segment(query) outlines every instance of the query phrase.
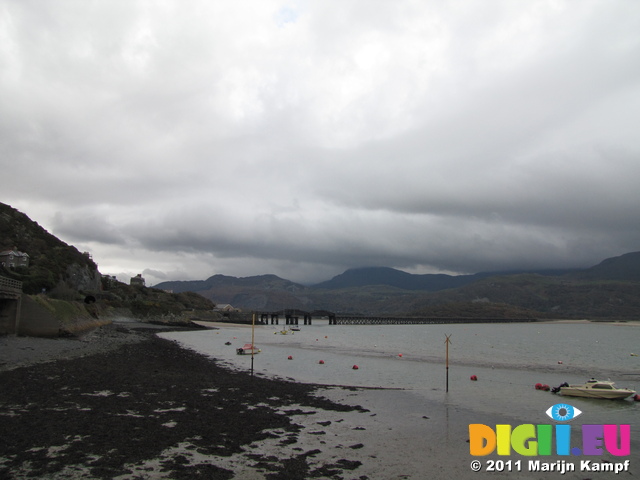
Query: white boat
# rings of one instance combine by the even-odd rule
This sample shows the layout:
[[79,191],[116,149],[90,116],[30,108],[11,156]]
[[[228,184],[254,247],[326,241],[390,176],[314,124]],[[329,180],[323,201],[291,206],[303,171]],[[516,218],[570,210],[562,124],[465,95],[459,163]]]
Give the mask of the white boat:
[[247,355],[256,354],[261,352],[261,350],[254,347],[249,342],[242,347],[238,348],[236,351],[238,355]]
[[616,388],[614,382],[608,381],[600,381],[593,378],[583,384],[569,385],[564,385],[559,387],[559,393],[565,396],[569,396],[590,398],[611,399],[623,399],[636,394],[636,391],[626,388]]

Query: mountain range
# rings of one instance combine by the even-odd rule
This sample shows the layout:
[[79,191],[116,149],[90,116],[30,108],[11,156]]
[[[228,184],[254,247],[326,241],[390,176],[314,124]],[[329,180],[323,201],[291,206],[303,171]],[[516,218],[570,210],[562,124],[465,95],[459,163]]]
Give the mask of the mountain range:
[[188,291],[195,292],[215,302],[228,304],[244,310],[274,311],[289,308],[308,310],[328,310],[348,314],[457,316],[483,316],[506,317],[631,319],[640,318],[640,252],[633,252],[607,259],[588,269],[494,272],[484,272],[471,275],[411,274],[389,267],[369,267],[349,269],[327,281],[308,287],[273,275],[264,275],[239,278],[217,274],[202,281],[176,281],[159,283],[155,288],[180,292]]

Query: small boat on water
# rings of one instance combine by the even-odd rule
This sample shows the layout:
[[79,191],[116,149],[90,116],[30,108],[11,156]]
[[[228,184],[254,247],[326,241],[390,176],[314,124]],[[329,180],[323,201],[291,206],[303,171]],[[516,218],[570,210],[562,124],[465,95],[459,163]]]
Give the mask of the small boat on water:
[[292,326],[290,327],[290,331],[294,332],[299,331],[301,331],[301,328],[300,327],[296,325],[297,326]]
[[583,384],[578,384],[572,385],[564,384],[554,389],[554,393],[559,393],[564,396],[568,396],[589,398],[612,399],[624,399],[637,393],[635,391],[627,388],[616,388],[614,382],[608,381],[601,381],[593,378]]
[[261,350],[256,348],[252,345],[252,344],[248,343],[241,347],[236,350],[236,351],[238,355],[247,355],[256,354],[261,352]]

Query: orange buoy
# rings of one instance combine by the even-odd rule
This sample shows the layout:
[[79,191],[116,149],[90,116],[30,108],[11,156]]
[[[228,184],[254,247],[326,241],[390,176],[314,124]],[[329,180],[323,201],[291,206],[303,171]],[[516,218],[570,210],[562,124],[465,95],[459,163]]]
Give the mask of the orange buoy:
[[470,380],[475,381],[477,381],[477,377],[476,375],[472,375],[470,378]]
[[288,357],[288,360],[292,360],[293,358],[290,354]]
[[325,360],[321,360],[317,363],[322,364],[326,363],[323,361]]
[[352,369],[357,370],[359,369],[358,365],[353,365]]

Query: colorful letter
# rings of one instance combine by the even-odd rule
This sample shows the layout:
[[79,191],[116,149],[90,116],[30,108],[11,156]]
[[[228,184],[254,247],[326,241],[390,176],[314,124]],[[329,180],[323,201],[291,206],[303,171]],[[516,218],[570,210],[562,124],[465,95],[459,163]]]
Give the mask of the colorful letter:
[[496,425],[497,447],[497,454],[507,456],[511,454],[511,425],[505,424]]
[[583,447],[583,455],[602,455],[603,451],[602,449],[603,443],[603,425],[582,425]]
[[494,450],[496,446],[496,434],[491,428],[483,424],[470,424],[469,426],[470,454],[474,456],[483,456],[491,454]]
[[551,455],[552,447],[552,425],[546,424],[537,425],[537,430],[538,452],[539,455]]
[[570,450],[571,426],[563,424],[556,424],[556,455],[570,455]]
[[524,456],[534,456],[538,454],[538,443],[536,440],[536,430],[534,425],[530,424],[521,424],[514,428],[511,437],[511,445],[515,452]]
[[630,455],[630,425],[625,424],[619,425],[620,431],[620,447],[618,448],[616,425],[603,425],[604,435],[604,443],[605,447],[609,453],[615,456],[626,456]]

